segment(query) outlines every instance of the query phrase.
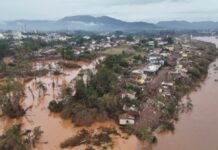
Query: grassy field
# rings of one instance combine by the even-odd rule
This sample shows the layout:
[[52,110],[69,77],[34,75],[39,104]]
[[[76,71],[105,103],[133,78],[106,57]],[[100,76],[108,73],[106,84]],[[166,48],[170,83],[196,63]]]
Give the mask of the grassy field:
[[129,46],[128,45],[124,45],[122,46],[121,46],[113,48],[109,48],[99,53],[102,53],[100,54],[111,55],[122,54],[123,50],[125,52],[132,52],[129,48]]
[[123,53],[124,52],[129,54],[133,54],[128,58],[132,58],[132,57],[137,55],[141,55],[141,57],[147,56],[146,55],[145,51],[136,51],[130,48],[130,46],[126,45],[122,45],[122,46],[111,48],[109,48],[100,52],[100,54],[107,55],[118,55]]

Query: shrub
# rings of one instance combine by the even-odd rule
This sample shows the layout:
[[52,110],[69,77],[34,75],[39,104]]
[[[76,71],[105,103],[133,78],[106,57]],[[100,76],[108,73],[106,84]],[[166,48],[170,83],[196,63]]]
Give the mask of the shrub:
[[161,122],[161,126],[160,127],[162,131],[169,130],[170,131],[174,131],[175,129],[174,123],[169,121],[164,120],[162,121]]
[[111,137],[109,136],[111,135],[105,132],[101,132],[103,133],[100,133],[96,135],[95,134],[94,140],[95,138],[94,145],[99,146],[103,145],[104,144],[111,143],[112,141]]
[[142,141],[146,141],[150,143],[153,143],[157,141],[155,140],[157,140],[155,136],[153,136],[151,131],[148,131],[150,130],[146,128],[144,129],[139,130],[136,134],[137,138],[141,140]]
[[86,150],[96,150],[92,147],[90,146],[85,149]]
[[89,132],[87,130],[83,130],[81,131],[77,134],[77,135],[70,138],[69,138],[60,144],[61,149],[62,148],[73,147],[78,146],[82,144],[89,143],[90,139],[90,135],[91,136]]
[[63,103],[62,102],[58,102],[54,100],[50,102],[48,108],[51,112],[61,112],[63,108]]

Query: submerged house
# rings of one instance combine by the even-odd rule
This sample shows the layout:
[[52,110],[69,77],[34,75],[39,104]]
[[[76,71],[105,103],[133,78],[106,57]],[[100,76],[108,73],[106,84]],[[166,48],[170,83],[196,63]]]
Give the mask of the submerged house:
[[131,125],[135,124],[135,120],[138,116],[139,118],[140,113],[139,109],[135,105],[127,106],[126,103],[123,107],[123,111],[125,111],[125,113],[120,115],[119,118],[119,124],[122,125]]
[[135,117],[126,113],[125,114],[121,114],[119,117],[119,124],[122,125],[131,125],[135,124]]

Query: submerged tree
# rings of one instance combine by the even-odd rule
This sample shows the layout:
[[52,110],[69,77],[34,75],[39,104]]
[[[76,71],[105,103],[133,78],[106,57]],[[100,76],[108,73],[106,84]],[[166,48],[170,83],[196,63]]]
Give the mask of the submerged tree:
[[21,130],[21,125],[15,125],[5,131],[0,137],[0,149],[3,150],[32,150],[36,145],[39,141],[43,132],[44,131],[41,131],[40,127],[37,127],[32,130],[28,130],[24,131]]
[[35,83],[36,89],[40,90],[39,91],[39,98],[41,95],[41,90],[43,93],[43,97],[47,91],[47,87],[46,86],[43,82],[39,81]]
[[17,126],[14,126],[10,128],[6,131],[5,132],[4,134],[0,136],[0,149],[3,150],[29,150],[31,149],[31,145],[27,142],[28,141],[22,138],[21,127],[20,125],[15,125]]
[[0,85],[0,108],[2,111],[3,115],[6,115],[12,118],[16,118],[17,117],[22,116],[25,114],[25,110],[22,107],[20,103],[20,100],[25,96],[24,92],[24,88],[22,84],[18,81],[14,79],[6,78]]

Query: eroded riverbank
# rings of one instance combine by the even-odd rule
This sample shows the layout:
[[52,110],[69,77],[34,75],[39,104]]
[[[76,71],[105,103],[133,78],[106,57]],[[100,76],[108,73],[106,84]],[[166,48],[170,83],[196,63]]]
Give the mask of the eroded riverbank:
[[[217,150],[218,145],[217,141],[218,137],[218,129],[217,131],[218,123],[218,117],[217,113],[218,103],[218,83],[214,81],[218,78],[218,72],[214,68],[215,65],[218,66],[218,58],[215,62],[211,63],[206,80],[201,84],[201,88],[197,89],[197,91],[191,93],[189,96],[191,99],[194,106],[193,110],[191,112],[182,114],[179,116],[179,120],[175,126],[175,131],[157,135],[158,143],[144,150],[207,150],[205,149],[212,150]],[[218,39],[211,37],[202,37],[196,39],[213,43],[218,47]],[[186,96],[182,101],[186,101]]]

